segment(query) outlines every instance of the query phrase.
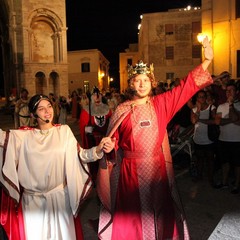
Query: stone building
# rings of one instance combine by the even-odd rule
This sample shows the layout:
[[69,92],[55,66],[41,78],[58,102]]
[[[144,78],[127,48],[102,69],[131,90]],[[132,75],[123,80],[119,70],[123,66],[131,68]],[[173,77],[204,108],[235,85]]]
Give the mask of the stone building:
[[200,8],[192,8],[190,9],[173,9],[166,12],[144,14],[142,19],[141,26],[139,33],[139,57],[145,62],[154,63],[155,78],[160,81],[173,80],[176,78],[181,78],[185,76],[185,74],[201,62],[201,46],[197,39],[197,35],[201,32],[201,12]]
[[103,89],[108,90],[110,80],[109,75],[109,62],[104,56],[98,49],[89,49],[91,50],[86,50],[68,51],[68,59],[69,67],[68,71],[69,87],[69,91],[70,93],[75,90],[81,88],[83,92],[87,92],[88,90],[92,90],[95,85],[101,90]]
[[65,0],[53,0],[49,1],[35,0],[0,0],[0,42],[1,46],[0,57],[3,59],[2,64],[3,72],[1,78],[4,79],[4,92],[7,97],[11,90],[15,88],[18,94],[22,87],[27,88],[30,96],[36,93],[42,93],[47,94],[51,92],[57,95],[68,95],[68,64],[67,60],[66,27],[66,21]]
[[139,60],[138,45],[139,44],[129,44],[129,48],[125,49],[125,52],[119,54],[119,66],[120,72],[119,70],[120,76],[120,87],[121,91],[123,91],[127,88],[128,84],[127,81],[128,77],[127,72],[127,68],[128,64],[131,65],[135,63]]
[[208,70],[213,74],[218,75],[224,71],[230,72],[233,79],[240,79],[240,0],[202,0],[201,9],[197,7],[182,9],[173,9],[166,12],[143,14],[141,22],[141,27],[139,33],[138,44],[139,50],[132,55],[127,52],[120,54],[120,83],[122,87],[127,78],[127,64],[130,62],[137,63],[135,58],[139,53],[139,58],[148,63],[154,63],[155,75],[159,81],[166,81],[170,82],[176,78],[183,78],[187,73],[201,62],[202,53],[202,48],[196,37],[200,33],[209,37],[214,51],[214,58]]
[[214,52],[214,57],[212,67],[212,72],[217,75],[224,71],[230,72],[233,79],[240,79],[240,0],[202,0],[202,33],[207,34],[211,39]]
[[138,44],[138,54],[132,55],[135,57],[131,58],[131,54],[128,53],[120,54],[120,85],[124,86],[122,82],[126,82],[127,76],[127,69],[126,67],[129,62],[136,63],[136,56],[145,62],[150,63],[154,63],[154,68],[155,76],[158,81],[169,82],[173,81],[176,78],[183,78],[187,73],[201,62],[201,44],[197,41],[197,36],[201,31],[201,11],[199,7],[195,8],[183,9],[173,9],[166,12],[148,13],[142,15],[141,26],[139,31]]

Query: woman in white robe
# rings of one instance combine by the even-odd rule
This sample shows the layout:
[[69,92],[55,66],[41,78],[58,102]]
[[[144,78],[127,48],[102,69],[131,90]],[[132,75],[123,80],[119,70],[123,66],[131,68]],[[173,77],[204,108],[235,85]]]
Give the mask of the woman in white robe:
[[[1,149],[0,162],[2,169],[0,176],[0,181],[10,197],[14,199],[16,203],[21,202],[23,220],[23,224],[18,222],[19,225],[24,225],[24,234],[20,234],[20,239],[26,238],[31,240],[36,239],[43,240],[47,239],[62,240],[69,239],[73,240],[82,238],[77,237],[75,232],[74,217],[77,215],[80,203],[85,199],[92,187],[92,183],[89,176],[87,163],[98,160],[103,157],[103,152],[109,152],[113,149],[114,144],[110,138],[103,138],[99,145],[87,150],[81,148],[68,125],[52,125],[53,113],[53,109],[50,101],[47,96],[41,95],[36,95],[29,101],[29,108],[38,124],[38,128],[25,128],[18,130],[12,130],[8,132],[0,131],[0,145]],[[1,212],[1,220],[6,218],[6,211]],[[12,233],[8,233],[10,239],[17,239]],[[7,226],[5,230],[9,231]]]

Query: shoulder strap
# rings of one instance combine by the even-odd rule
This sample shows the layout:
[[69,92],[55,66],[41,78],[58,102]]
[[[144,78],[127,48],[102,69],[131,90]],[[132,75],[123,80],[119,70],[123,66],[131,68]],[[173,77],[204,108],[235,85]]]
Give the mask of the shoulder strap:
[[92,126],[91,119],[91,95],[90,91],[87,91],[86,93],[88,100],[88,112],[89,110],[88,114],[89,112],[88,126]]
[[212,105],[210,105],[209,112],[209,119],[211,119],[211,113]]

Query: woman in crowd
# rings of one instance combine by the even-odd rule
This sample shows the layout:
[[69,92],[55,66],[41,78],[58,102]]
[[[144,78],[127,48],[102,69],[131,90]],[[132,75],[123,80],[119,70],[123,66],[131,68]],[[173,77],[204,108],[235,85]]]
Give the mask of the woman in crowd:
[[[191,116],[191,120],[194,125],[194,133],[193,137],[196,160],[196,163],[198,174],[193,180],[198,180],[203,177],[203,173],[204,165],[206,165],[208,176],[209,183],[213,186],[214,184],[214,169],[215,147],[215,143],[209,139],[208,134],[208,124],[214,124],[214,120],[216,113],[216,106],[212,105],[207,102],[207,94],[204,90],[200,90],[196,95],[196,106],[192,109]],[[211,116],[211,119],[208,117]]]

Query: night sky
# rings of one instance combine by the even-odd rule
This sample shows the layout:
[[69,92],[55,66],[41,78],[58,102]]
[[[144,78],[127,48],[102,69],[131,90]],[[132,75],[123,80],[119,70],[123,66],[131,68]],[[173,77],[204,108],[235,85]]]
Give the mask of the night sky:
[[128,47],[129,43],[138,43],[138,25],[140,22],[140,15],[144,13],[160,12],[175,8],[183,8],[189,5],[194,6],[201,6],[201,0],[127,0],[118,0],[89,0],[85,1],[73,0],[66,0],[67,25],[68,29],[67,34],[67,43],[69,51],[75,50],[96,49],[100,50],[103,54],[110,62],[110,76],[119,79],[118,75],[119,53],[124,51]]

